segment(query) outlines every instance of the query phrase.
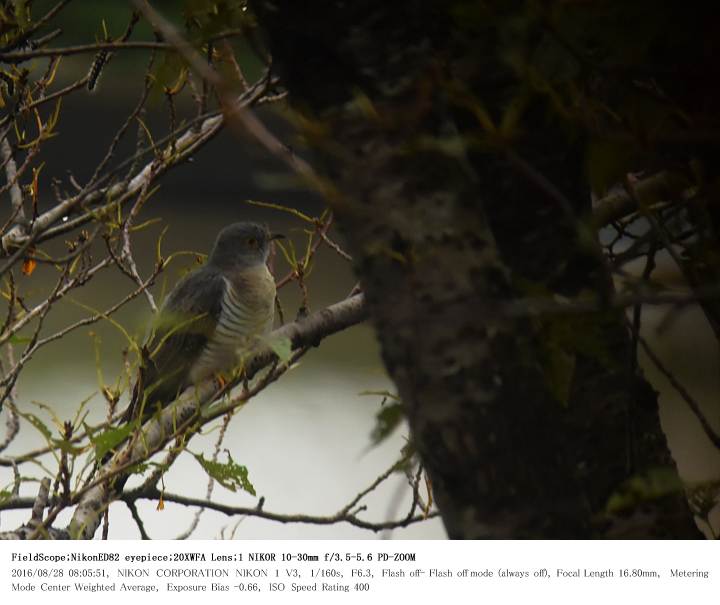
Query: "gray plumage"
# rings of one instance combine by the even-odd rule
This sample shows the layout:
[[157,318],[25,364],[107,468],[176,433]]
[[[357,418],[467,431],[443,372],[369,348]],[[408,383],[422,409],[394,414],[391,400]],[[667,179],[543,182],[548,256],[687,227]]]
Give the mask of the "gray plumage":
[[265,227],[252,223],[235,223],[220,232],[206,264],[185,276],[172,290],[162,306],[154,323],[154,329],[144,348],[144,356],[125,420],[131,420],[141,414],[143,422],[158,409],[173,401],[184,388],[237,365],[237,351],[253,344],[254,339],[271,330],[274,315],[275,283],[266,266],[271,240],[281,236],[271,235]]

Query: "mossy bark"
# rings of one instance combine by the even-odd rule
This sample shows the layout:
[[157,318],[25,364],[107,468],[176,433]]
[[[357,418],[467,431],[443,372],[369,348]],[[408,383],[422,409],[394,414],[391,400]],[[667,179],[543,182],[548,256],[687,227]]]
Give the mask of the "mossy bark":
[[[682,497],[678,493],[627,512],[624,520],[606,514],[606,503],[628,478],[671,463],[658,419],[655,393],[635,371],[623,312],[604,309],[594,313],[542,316],[508,313],[509,305],[532,293],[571,300],[593,292],[601,307],[613,288],[595,243],[582,226],[591,202],[583,169],[582,135],[566,126],[528,86],[499,50],[519,3],[511,3],[471,29],[458,23],[468,2],[314,2],[313,11],[293,0],[256,0],[252,4],[303,125],[302,130],[334,192],[330,199],[353,254],[382,347],[385,365],[405,403],[414,443],[431,478],[434,493],[450,538],[698,537]],[[523,29],[523,49],[541,44],[539,33]],[[513,106],[518,106],[515,127],[503,127],[513,120]]]

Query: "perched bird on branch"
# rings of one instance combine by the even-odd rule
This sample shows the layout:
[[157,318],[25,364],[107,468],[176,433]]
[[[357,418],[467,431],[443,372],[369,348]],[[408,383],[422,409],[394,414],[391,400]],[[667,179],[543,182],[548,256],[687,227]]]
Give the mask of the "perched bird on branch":
[[151,336],[143,348],[143,357],[130,404],[125,413],[126,422],[140,417],[143,422],[158,410],[172,402],[184,388],[234,367],[238,362],[238,352],[251,346],[256,338],[266,334],[272,329],[276,291],[274,280],[267,267],[271,241],[284,236],[271,233],[263,226],[254,223],[243,222],[228,225],[219,234],[206,264],[185,276],[171,291],[157,315]]

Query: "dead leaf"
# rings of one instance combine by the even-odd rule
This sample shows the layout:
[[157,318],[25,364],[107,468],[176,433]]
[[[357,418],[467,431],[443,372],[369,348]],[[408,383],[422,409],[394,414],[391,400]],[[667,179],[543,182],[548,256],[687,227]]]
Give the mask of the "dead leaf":
[[37,261],[31,258],[26,258],[23,263],[22,268],[22,273],[27,276],[32,275],[37,265]]

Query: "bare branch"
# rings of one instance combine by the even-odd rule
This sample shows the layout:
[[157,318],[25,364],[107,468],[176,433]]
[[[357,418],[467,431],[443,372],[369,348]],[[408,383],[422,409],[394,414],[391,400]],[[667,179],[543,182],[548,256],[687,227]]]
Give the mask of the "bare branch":
[[247,107],[237,104],[227,84],[216,70],[204,60],[171,23],[150,6],[147,0],[133,0],[133,4],[137,7],[151,24],[178,52],[189,63],[191,69],[212,85],[219,97],[230,126],[239,126],[251,135],[272,154],[283,161],[294,171],[308,182],[319,187],[323,184],[310,165],[301,158],[294,154],[290,148],[277,139]]
[[23,205],[23,198],[21,189],[18,180],[18,172],[12,148],[6,135],[0,143],[0,155],[4,163],[8,186],[9,186],[12,210],[11,219],[24,224],[26,220]]
[[[188,389],[173,403],[167,407],[156,417],[146,423],[137,439],[132,440],[126,449],[119,452],[104,466],[99,470],[97,479],[76,495],[77,506],[68,530],[71,536],[86,539],[92,538],[110,501],[119,497],[108,488],[108,479],[142,460],[161,448],[177,433],[177,427],[187,426],[198,414],[201,408],[215,399],[223,390],[219,391],[213,378]],[[293,350],[299,350],[316,344],[326,337],[364,320],[366,313],[362,295],[357,295],[333,305],[297,322],[285,325],[272,333],[268,338],[272,340],[286,338],[291,341]],[[258,348],[244,364],[244,373],[248,380],[277,358],[269,345],[263,345]]]
[[631,195],[626,189],[619,189],[598,200],[594,205],[592,221],[594,227],[599,228],[606,226],[639,210],[637,202],[638,198],[645,200],[671,200],[682,196],[689,186],[688,182],[675,173],[662,172],[637,181],[634,185],[635,195]]
[[[68,198],[42,214],[34,220],[29,234],[24,233],[17,226],[2,236],[2,253],[20,247],[0,270],[1,275],[20,258],[32,243],[42,241],[70,231],[95,219],[99,211],[111,206],[122,205],[129,200],[147,184],[161,176],[170,169],[184,162],[217,135],[225,124],[225,118],[220,115],[205,119],[199,129],[191,127],[176,141],[177,153],[173,154],[169,152],[145,165],[134,177],[106,188],[91,191]],[[238,106],[251,105],[263,95],[267,83],[263,82],[257,84],[241,95],[237,102]],[[66,220],[56,227],[51,226],[65,218],[77,207],[83,207],[105,201],[106,206],[101,206],[70,220]]]
[[[52,20],[63,8],[69,4],[71,0],[62,0],[49,10],[44,16],[24,30],[22,35],[9,46],[4,47],[0,52],[4,52],[20,46],[24,43],[36,32]],[[35,44],[41,44],[48,41],[47,37],[44,38],[46,39],[35,41]]]
[[158,308],[154,298],[147,286],[143,286],[143,281],[139,273],[132,250],[130,235],[130,229],[134,220],[147,199],[147,188],[150,181],[143,187],[124,222],[122,230],[122,260],[126,262],[132,278],[141,289],[146,298],[153,313],[157,312]]
[[[0,61],[17,64],[36,58],[62,56],[68,56],[80,54],[89,54],[104,50],[114,51],[121,50],[146,50],[150,49],[171,50],[176,47],[172,44],[155,41],[117,41],[115,42],[99,42],[87,44],[54,48],[46,48],[9,52],[0,52]],[[243,34],[242,30],[232,29],[211,36],[209,41],[214,41],[236,37]]]
[[[63,284],[52,296],[39,303],[21,317],[0,335],[0,345],[6,343],[15,333],[34,319],[42,314],[57,300],[62,297],[68,292],[82,283],[82,281],[76,277]],[[108,257],[86,271],[83,275],[83,280],[87,280],[101,270],[111,264],[111,258]]]
[[23,354],[23,358],[29,359],[39,348],[62,338],[75,329],[95,323],[101,319],[106,319],[122,307],[142,293],[147,292],[147,290],[157,277],[161,269],[158,266],[153,273],[146,280],[139,283],[138,288],[133,291],[104,311],[89,316],[79,320],[46,337],[39,339]]
[[713,428],[705,416],[697,401],[693,398],[687,390],[665,366],[656,354],[652,350],[644,338],[638,337],[639,342],[645,352],[652,362],[657,368],[667,379],[673,387],[681,396],[698,420],[705,434],[715,447],[720,449],[720,435]]
[[328,237],[325,231],[320,231],[319,234],[322,239],[326,244],[329,247],[333,250],[342,258],[349,262],[353,262],[352,256],[350,255],[341,248],[339,244],[332,240]]
[[43,515],[45,508],[47,507],[49,494],[50,482],[50,478],[44,478],[41,483],[37,496],[32,509],[31,518],[31,524],[38,524],[42,523]]
[[125,42],[101,42],[72,46],[0,53],[0,61],[8,63],[21,63],[32,59],[45,57],[68,56],[80,54],[91,54],[103,50],[113,51],[120,50],[146,50],[151,49],[169,50],[174,49],[172,45],[167,43],[154,41],[129,41]]
[[139,512],[136,505],[134,501],[126,500],[125,502],[138,528],[142,540],[149,540],[151,539],[147,533],[144,524],[144,522],[140,516]]
[[14,439],[18,433],[20,428],[19,419],[15,405],[7,405],[3,408],[7,410],[6,427],[6,435],[2,442],[0,442],[0,452],[4,451]]
[[[228,412],[225,416],[217,438],[212,458],[212,462],[217,462],[226,433],[232,418],[232,412]],[[197,527],[204,510],[203,508],[199,508],[196,512],[190,525],[184,532],[177,536],[177,539],[186,539],[190,537]],[[206,500],[210,500],[215,486],[215,479],[209,475],[205,496]]]
[[436,512],[419,515],[414,515],[419,501],[418,487],[421,467],[413,486],[413,497],[409,511],[404,518],[380,522],[372,522],[359,518],[358,514],[367,509],[359,503],[366,496],[374,491],[394,473],[402,468],[408,461],[408,457],[406,453],[394,463],[358,494],[346,505],[333,515],[280,514],[267,511],[263,508],[264,499],[260,499],[259,505],[251,508],[219,504],[210,500],[208,495],[205,500],[190,498],[175,494],[162,493],[155,487],[143,487],[125,494],[120,498],[129,506],[133,507],[137,499],[162,499],[169,502],[198,507],[194,523],[204,510],[214,510],[229,515],[239,515],[264,519],[284,523],[300,523],[318,525],[330,525],[344,523],[377,532],[390,530],[408,526],[437,516]]
[[375,479],[370,485],[360,492],[345,506],[339,511],[339,515],[344,516],[352,512],[362,499],[377,488],[382,483],[389,478],[392,474],[400,469],[408,460],[408,455],[404,455],[392,465],[384,472]]
[[[264,519],[282,523],[296,523],[318,525],[333,525],[341,523],[346,523],[359,528],[377,532],[404,527],[439,516],[437,512],[432,512],[427,515],[414,515],[397,520],[377,522],[366,521],[349,512],[341,511],[332,515],[324,516],[297,514],[285,514],[269,512],[263,509],[226,505],[207,500],[190,498],[165,492],[162,495],[164,501],[177,503],[188,506],[196,506],[205,509],[214,510],[229,515],[239,515]],[[137,498],[158,500],[161,494],[157,489],[151,492],[138,494]]]

